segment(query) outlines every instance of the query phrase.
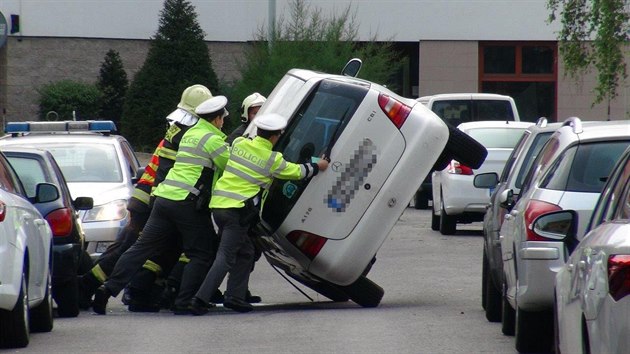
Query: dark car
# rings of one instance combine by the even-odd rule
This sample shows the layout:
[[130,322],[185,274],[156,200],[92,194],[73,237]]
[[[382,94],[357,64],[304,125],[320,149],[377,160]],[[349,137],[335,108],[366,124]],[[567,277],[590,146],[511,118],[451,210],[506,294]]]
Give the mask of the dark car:
[[77,274],[92,267],[92,262],[85,249],[85,238],[77,210],[90,210],[93,206],[93,199],[89,197],[79,197],[73,200],[71,196],[62,172],[51,153],[41,149],[14,147],[2,147],[3,152],[17,173],[29,198],[35,197],[36,187],[39,183],[45,182],[53,184],[59,188],[60,198],[46,203],[39,203],[35,205],[38,210],[50,225],[53,235],[52,257],[53,261],[52,276],[52,294],[57,306],[57,312],[60,317],[76,317],[79,312]]

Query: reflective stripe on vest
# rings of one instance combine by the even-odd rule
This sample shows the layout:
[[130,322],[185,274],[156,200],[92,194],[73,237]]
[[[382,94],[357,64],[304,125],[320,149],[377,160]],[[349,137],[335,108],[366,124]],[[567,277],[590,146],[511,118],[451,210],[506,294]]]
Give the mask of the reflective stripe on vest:
[[199,196],[200,192],[198,189],[185,183],[173,180],[167,179],[162,182],[162,184],[171,186],[185,190],[191,193],[196,196]]

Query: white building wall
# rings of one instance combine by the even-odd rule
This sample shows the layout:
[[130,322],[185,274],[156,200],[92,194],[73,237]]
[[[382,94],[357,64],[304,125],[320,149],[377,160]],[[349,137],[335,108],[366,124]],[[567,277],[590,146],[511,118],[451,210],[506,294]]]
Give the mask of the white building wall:
[[[338,13],[350,5],[356,16],[360,40],[368,40],[376,36],[379,40],[408,41],[431,40],[555,40],[558,23],[550,25],[546,22],[549,12],[545,0],[312,0],[307,3],[322,10],[324,14]],[[8,19],[10,14],[20,15],[21,36],[106,38],[119,39],[148,39],[157,32],[159,14],[163,7],[163,0],[0,0],[0,10]],[[196,10],[201,28],[205,31],[207,41],[251,41],[261,28],[268,23],[270,4],[275,2],[276,18],[286,17],[290,0],[189,0]]]

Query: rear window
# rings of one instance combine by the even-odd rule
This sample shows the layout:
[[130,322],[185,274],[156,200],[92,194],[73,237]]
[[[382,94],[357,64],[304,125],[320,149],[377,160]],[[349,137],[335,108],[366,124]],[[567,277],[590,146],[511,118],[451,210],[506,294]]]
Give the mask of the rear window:
[[73,182],[118,183],[122,182],[122,172],[114,144],[92,144],[78,143],[56,144],[46,144],[46,146],[40,146],[49,151],[54,157],[62,171],[67,182]]
[[[274,147],[274,150],[282,152],[286,160],[297,163],[310,162],[312,157],[318,157],[325,153],[328,154],[337,139],[367,94],[367,87],[329,80],[323,80],[312,91],[290,120],[284,133]],[[263,209],[263,218],[274,230],[280,225],[308,184],[308,181],[291,181],[297,187],[290,192],[290,197],[286,197],[287,191],[283,191],[284,182],[273,182],[265,202],[275,206],[272,211]]]
[[567,149],[553,164],[541,183],[542,188],[575,192],[584,192],[597,193],[601,192],[613,167],[630,142],[626,141],[616,141],[614,142],[605,142],[585,144],[581,144]]
[[514,121],[514,116],[510,102],[501,100],[446,100],[444,101],[435,101],[432,105],[431,109],[435,113],[442,119],[455,126],[465,122],[486,120],[495,121],[507,120]]
[[526,128],[519,129],[515,128],[475,128],[467,131],[466,133],[487,148],[505,148],[509,149],[514,148],[519,140],[522,136]]

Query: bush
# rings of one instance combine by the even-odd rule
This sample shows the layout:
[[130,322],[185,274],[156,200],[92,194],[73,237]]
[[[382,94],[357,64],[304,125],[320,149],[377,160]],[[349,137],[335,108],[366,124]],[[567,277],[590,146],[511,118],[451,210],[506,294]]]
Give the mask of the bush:
[[[100,106],[102,95],[101,91],[93,84],[82,83],[69,80],[61,80],[63,81],[54,82],[44,86],[38,90],[40,96],[39,103],[39,107],[40,111],[39,116],[40,120],[72,120],[74,111],[77,120],[99,119]],[[55,112],[56,114],[49,112]]]

